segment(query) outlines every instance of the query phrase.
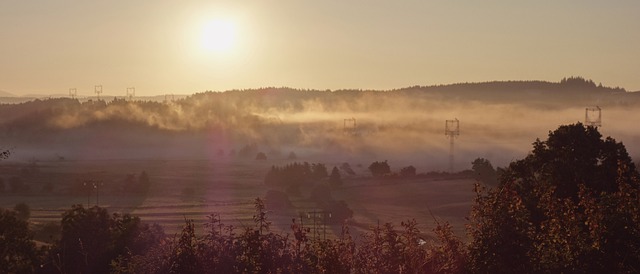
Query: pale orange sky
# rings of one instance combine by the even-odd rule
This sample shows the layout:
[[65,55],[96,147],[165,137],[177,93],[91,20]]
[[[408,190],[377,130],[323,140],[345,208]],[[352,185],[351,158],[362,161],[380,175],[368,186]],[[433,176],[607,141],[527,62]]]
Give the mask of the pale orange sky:
[[[0,90],[17,95],[36,94],[67,94],[70,88],[77,88],[79,96],[93,95],[93,85],[103,85],[104,94],[125,95],[127,87],[135,87],[137,95],[176,93],[187,94],[209,90],[219,91],[270,86],[319,89],[357,88],[362,89],[389,89],[409,86],[501,80],[539,80],[556,81],[569,76],[582,76],[609,86],[619,86],[631,91],[640,90],[640,0],[619,1],[574,0],[552,1],[337,1],[120,1],[44,0],[40,1],[2,0],[0,6]],[[201,38],[203,26],[213,20],[223,20],[233,25],[236,38],[230,50],[214,53],[203,50]]]

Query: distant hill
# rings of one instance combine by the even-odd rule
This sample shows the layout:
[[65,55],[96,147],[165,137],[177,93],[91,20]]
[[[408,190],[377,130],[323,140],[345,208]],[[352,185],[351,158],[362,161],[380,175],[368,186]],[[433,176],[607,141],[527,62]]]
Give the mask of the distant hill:
[[11,93],[1,90],[0,91],[0,97],[12,97],[15,96]]
[[579,77],[564,78],[559,82],[529,81],[516,81],[456,84],[433,86],[417,86],[385,91],[363,90],[303,90],[287,88],[268,88],[199,93],[189,96],[167,97],[163,96],[137,97],[131,102],[123,97],[104,96],[99,102],[92,97],[73,99],[67,97],[39,99],[0,106],[0,129],[7,132],[39,130],[71,129],[107,123],[110,127],[136,125],[170,131],[197,131],[215,128],[234,132],[242,126],[251,125],[251,131],[266,124],[270,125],[281,123],[282,119],[307,116],[310,112],[321,118],[313,117],[314,121],[332,119],[328,117],[340,112],[349,115],[380,115],[384,113],[413,113],[417,115],[429,109],[448,109],[480,104],[489,105],[510,105],[541,110],[579,108],[596,105],[603,107],[639,106],[640,97],[621,88],[609,88]]
[[[640,108],[640,93],[627,92],[621,88],[606,87],[580,77],[572,77],[558,82],[532,81],[510,81],[409,87],[391,90],[307,90],[278,87],[215,92],[209,91],[186,96],[167,97],[163,96],[139,97],[129,100],[122,97],[103,96],[101,100],[91,97],[72,99],[67,97],[38,99],[0,104],[0,145],[20,147],[22,151],[63,151],[83,154],[90,150],[104,157],[106,152],[123,154],[142,155],[134,150],[148,148],[143,155],[158,153],[211,154],[201,146],[228,151],[240,150],[246,145],[256,145],[266,152],[288,153],[293,148],[321,153],[336,153],[342,157],[353,155],[384,155],[395,152],[400,159],[409,154],[425,156],[448,150],[443,131],[444,120],[459,119],[462,135],[475,151],[462,147],[460,151],[469,151],[469,155],[502,155],[504,163],[519,153],[513,144],[520,143],[517,147],[527,148],[533,139],[560,125],[586,120],[586,107],[601,106],[603,124],[628,144],[630,149],[640,151],[640,142],[634,127],[613,126],[615,122],[628,121]],[[357,123],[349,124],[346,119],[357,119]],[[85,144],[72,149],[77,144]]]

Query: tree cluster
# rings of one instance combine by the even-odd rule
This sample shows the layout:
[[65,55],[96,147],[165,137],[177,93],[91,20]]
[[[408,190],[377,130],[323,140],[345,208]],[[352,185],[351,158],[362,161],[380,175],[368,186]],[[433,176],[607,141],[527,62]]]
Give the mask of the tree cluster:
[[43,272],[84,273],[109,273],[111,262],[126,254],[134,255],[145,254],[152,247],[163,241],[165,236],[161,227],[157,225],[149,225],[141,222],[139,218],[126,214],[122,215],[118,214],[109,215],[106,209],[98,207],[86,208],[80,205],[75,205],[63,214],[61,224],[61,238],[49,251],[44,263]]
[[309,164],[308,162],[301,163],[295,162],[294,163],[286,165],[282,167],[274,166],[267,173],[264,181],[266,185],[284,187],[289,193],[298,193],[300,186],[306,182],[314,181],[325,178],[329,176],[326,166],[320,163]]

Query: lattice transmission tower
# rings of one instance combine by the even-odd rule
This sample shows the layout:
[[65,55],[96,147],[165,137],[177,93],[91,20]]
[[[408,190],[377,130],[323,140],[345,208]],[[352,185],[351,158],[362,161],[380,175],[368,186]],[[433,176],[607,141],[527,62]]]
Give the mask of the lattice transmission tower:
[[343,124],[343,133],[345,134],[352,135],[356,135],[357,133],[357,123],[355,118],[352,118],[348,119],[344,119]]
[[77,96],[77,89],[75,88],[69,88],[69,97],[70,95],[71,99],[75,99]]
[[165,94],[164,99],[164,103],[167,104],[174,102],[175,100],[174,94]]
[[587,107],[585,110],[585,125],[594,127],[598,127],[602,126],[602,111],[600,107],[598,106],[594,106],[596,107]]
[[460,135],[459,126],[459,121],[457,118],[453,120],[446,120],[445,125],[445,134],[450,140],[449,162],[449,172],[453,174],[454,168],[454,139],[458,136]]
[[100,94],[103,92],[102,85],[95,85],[94,87],[94,91],[97,97],[98,102],[100,99]]
[[126,95],[129,101],[132,101],[135,96],[135,87],[128,87],[126,91]]

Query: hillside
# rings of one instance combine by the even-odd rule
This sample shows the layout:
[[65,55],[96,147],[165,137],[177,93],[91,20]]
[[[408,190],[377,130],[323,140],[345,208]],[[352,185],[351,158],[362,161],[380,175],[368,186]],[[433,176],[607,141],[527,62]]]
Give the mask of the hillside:
[[[37,153],[72,155],[85,154],[94,157],[129,157],[134,150],[133,156],[191,157],[196,154],[208,158],[201,148],[205,146],[228,153],[251,145],[278,158],[295,150],[313,154],[336,157],[376,157],[424,159],[425,155],[432,155],[425,164],[445,162],[448,145],[443,135],[444,120],[459,118],[462,132],[457,150],[461,155],[492,157],[501,164],[521,154],[532,138],[544,136],[549,128],[585,120],[585,107],[597,105],[603,109],[606,133],[623,138],[633,152],[640,150],[638,137],[632,132],[626,118],[638,107],[640,96],[620,88],[609,88],[581,78],[569,78],[558,82],[522,81],[470,83],[436,86],[418,86],[386,91],[352,90],[321,91],[284,88],[267,88],[218,92],[205,92],[167,102],[116,99],[109,101],[82,100],[59,98],[0,105],[0,141],[6,146],[19,146],[22,150]],[[347,123],[346,119],[355,119],[355,124]],[[463,163],[470,161],[461,156]]]

